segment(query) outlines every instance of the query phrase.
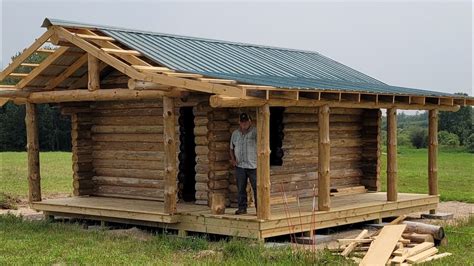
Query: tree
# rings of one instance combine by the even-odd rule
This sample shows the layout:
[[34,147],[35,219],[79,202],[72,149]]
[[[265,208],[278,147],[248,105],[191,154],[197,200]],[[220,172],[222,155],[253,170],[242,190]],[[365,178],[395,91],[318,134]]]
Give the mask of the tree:
[[449,131],[440,131],[439,130],[438,135],[439,144],[442,145],[453,147],[456,147],[460,145],[459,137],[456,134],[448,132]]
[[[445,131],[456,134],[458,137],[461,145],[465,145],[468,138],[474,132],[473,125],[473,114],[471,106],[465,106],[460,108],[460,110],[456,112],[440,112],[439,119],[439,131]],[[455,94],[467,96],[466,94],[460,93]]]
[[467,138],[466,145],[468,152],[473,153],[474,153],[474,133],[473,133]]
[[419,127],[415,127],[411,129],[410,136],[411,142],[414,147],[418,149],[421,148],[426,148],[427,146],[427,138],[428,140],[427,134],[427,130],[424,128]]

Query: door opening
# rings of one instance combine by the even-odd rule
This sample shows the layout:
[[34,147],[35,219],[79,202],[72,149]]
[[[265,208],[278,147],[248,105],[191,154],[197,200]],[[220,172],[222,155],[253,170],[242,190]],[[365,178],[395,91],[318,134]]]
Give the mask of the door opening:
[[181,107],[179,111],[180,116],[178,120],[180,133],[179,138],[180,139],[179,154],[178,158],[179,160],[178,185],[178,195],[179,199],[185,202],[191,202],[195,201],[195,192],[196,194],[195,186],[196,182],[195,177],[196,174],[195,169],[196,162],[194,126],[194,120],[193,107]]

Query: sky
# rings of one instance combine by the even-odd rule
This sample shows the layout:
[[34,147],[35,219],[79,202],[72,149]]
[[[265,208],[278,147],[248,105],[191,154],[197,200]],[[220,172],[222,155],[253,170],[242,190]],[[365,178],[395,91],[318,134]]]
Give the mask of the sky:
[[175,1],[171,2],[161,1],[52,1],[0,0],[1,20],[0,65],[5,68],[11,57],[28,46],[46,30],[40,25],[45,17],[159,32],[315,51],[389,84],[451,93],[462,92],[473,95],[472,13],[473,6],[471,1],[359,1],[353,0],[324,2],[272,1]]

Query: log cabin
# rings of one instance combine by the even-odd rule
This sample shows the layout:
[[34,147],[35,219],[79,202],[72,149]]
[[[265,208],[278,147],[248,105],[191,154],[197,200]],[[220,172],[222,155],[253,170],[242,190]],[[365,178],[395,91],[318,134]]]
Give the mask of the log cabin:
[[[474,105],[473,97],[389,85],[315,52],[304,51],[133,30],[52,19],[44,19],[45,32],[7,66],[0,74],[0,81],[9,78],[16,81],[13,85],[0,85],[0,105],[9,101],[26,106],[29,200],[31,207],[53,217],[61,216],[144,225],[177,230],[181,234],[196,232],[253,238],[263,240],[270,237],[291,234],[421,211],[435,211],[439,200],[437,176],[437,128],[439,111],[457,111],[461,106]],[[73,197],[42,199],[40,179],[49,177],[40,175],[37,104],[51,104],[59,107],[63,115],[70,116],[71,124]],[[427,178],[428,194],[398,193],[397,188],[397,110],[429,110],[429,144]],[[247,215],[234,215],[237,199],[237,186],[229,158],[230,133],[238,127],[238,116],[242,111],[249,113],[257,130],[257,197],[258,209],[250,208]],[[382,109],[387,109],[387,169],[381,169],[382,144],[381,127]],[[387,170],[387,192],[381,192],[380,173]],[[37,53],[46,55],[40,63],[32,63],[29,58]]]

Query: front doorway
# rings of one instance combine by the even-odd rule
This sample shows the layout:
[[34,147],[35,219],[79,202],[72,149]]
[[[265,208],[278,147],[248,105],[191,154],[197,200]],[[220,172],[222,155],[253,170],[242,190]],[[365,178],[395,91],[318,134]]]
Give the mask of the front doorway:
[[195,170],[196,160],[194,126],[194,120],[193,107],[181,107],[179,111],[179,117],[178,121],[179,125],[179,135],[180,143],[178,160],[179,158],[178,187],[178,198],[182,201],[187,202],[191,202],[195,201],[195,192],[196,194],[195,186],[196,182],[195,177],[196,173]]

